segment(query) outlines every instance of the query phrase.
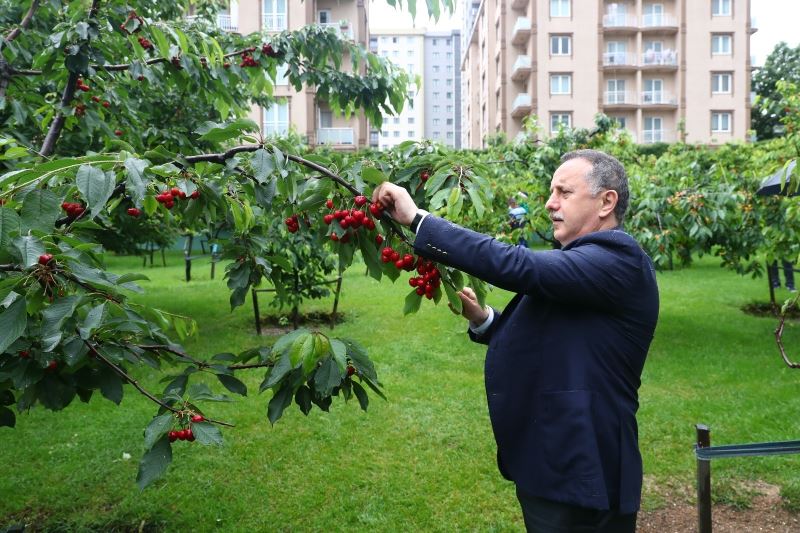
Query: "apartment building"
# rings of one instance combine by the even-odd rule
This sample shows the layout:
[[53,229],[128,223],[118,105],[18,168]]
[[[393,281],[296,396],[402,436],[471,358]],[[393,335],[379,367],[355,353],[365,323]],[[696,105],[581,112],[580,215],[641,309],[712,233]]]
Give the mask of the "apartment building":
[[512,139],[524,130],[523,120],[535,114],[546,136],[558,130],[559,126],[592,127],[595,113],[602,112],[616,119],[641,143],[679,141],[714,144],[747,139],[750,120],[750,88],[751,66],[749,37],[754,31],[750,16],[750,0],[593,0],[482,0],[476,9],[474,0],[465,0],[465,13],[472,15],[462,57],[463,97],[463,146],[481,148],[487,135],[503,131]]
[[461,119],[460,30],[444,32],[425,32],[424,57],[424,134],[425,138],[433,140],[454,148],[461,148]]
[[[286,30],[296,30],[312,23],[332,28],[342,36],[366,47],[369,40],[368,0],[239,0],[230,2],[228,10],[220,14],[217,21],[221,28],[246,34],[263,31],[277,33]],[[257,108],[252,111],[251,118],[262,125],[264,134],[285,134],[292,127],[312,145],[326,145],[343,150],[352,150],[366,146],[368,142],[368,124],[363,114],[357,114],[349,118],[335,115],[327,103],[318,97],[313,87],[307,87],[298,93],[280,73],[273,94],[279,100],[268,109]],[[342,69],[351,68],[349,61],[343,61]]]
[[389,148],[408,140],[420,140],[424,137],[425,129],[424,119],[426,107],[426,93],[413,82],[417,76],[422,77],[425,61],[425,31],[420,29],[412,29],[373,31],[370,36],[370,51],[385,58],[406,71],[412,81],[408,88],[408,101],[398,116],[384,115],[381,130],[373,129],[370,134],[370,146],[382,149]]

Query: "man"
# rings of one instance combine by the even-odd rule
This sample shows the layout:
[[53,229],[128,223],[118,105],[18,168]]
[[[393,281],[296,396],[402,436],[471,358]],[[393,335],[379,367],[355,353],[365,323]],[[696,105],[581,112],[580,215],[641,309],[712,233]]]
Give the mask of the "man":
[[[517,203],[516,199],[513,196],[508,199],[508,209],[509,225],[512,230],[524,227],[526,222],[525,218],[527,214],[527,209]],[[520,232],[519,238],[517,244],[524,247],[527,247],[527,240],[526,240],[523,232]]]
[[484,372],[490,418],[497,445],[498,466],[503,476],[515,482],[527,530],[539,532],[563,531],[634,532],[641,494],[642,472],[636,417],[641,374],[658,316],[658,293],[652,261],[621,227],[628,204],[628,185],[624,168],[614,157],[592,150],[582,150],[565,154],[552,179],[546,207],[562,249],[536,252],[510,245],[460,227],[418,209],[406,190],[389,183],[381,184],[372,195],[400,224],[409,225],[416,234],[414,246],[419,254],[475,275],[491,284],[516,293],[502,313],[479,305],[473,291],[467,287],[460,293],[472,340],[488,345]]

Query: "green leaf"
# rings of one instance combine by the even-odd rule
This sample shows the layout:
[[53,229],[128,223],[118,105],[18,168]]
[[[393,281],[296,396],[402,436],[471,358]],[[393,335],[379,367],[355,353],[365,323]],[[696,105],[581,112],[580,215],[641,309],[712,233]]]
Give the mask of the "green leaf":
[[347,348],[343,342],[337,339],[330,339],[331,347],[331,352],[334,360],[337,364],[343,374],[347,366]]
[[452,220],[456,218],[460,213],[461,209],[463,205],[463,197],[461,190],[459,186],[454,186],[451,190],[449,194],[448,200],[447,211],[448,218]]
[[294,393],[294,387],[290,380],[286,380],[281,386],[270,401],[268,405],[268,418],[272,426],[281,417],[283,412],[291,403]]
[[118,405],[121,403],[123,396],[122,378],[109,368],[101,374],[100,389],[102,396]]
[[301,385],[297,390],[295,394],[295,401],[304,415],[308,415],[312,407],[312,394],[310,389],[305,385]]
[[314,347],[314,339],[311,333],[307,333],[296,338],[289,351],[290,362],[293,368],[305,360],[309,354],[313,353]]
[[369,401],[368,396],[364,388],[360,384],[355,381],[352,381],[352,388],[358,400],[362,410],[366,411],[368,407]]
[[3,257],[5,249],[10,245],[14,236],[19,234],[21,227],[21,221],[15,210],[5,207],[0,207],[0,257]]
[[26,298],[21,296],[7,307],[0,315],[0,354],[4,353],[8,347],[24,333],[27,325]]
[[404,310],[404,315],[415,313],[420,309],[421,303],[423,297],[417,294],[415,290],[413,290],[405,297]]
[[204,445],[214,445],[221,446],[223,443],[223,438],[221,433],[215,425],[206,421],[195,423],[191,423],[191,428],[197,442],[198,442]]
[[175,420],[174,415],[170,412],[154,417],[146,428],[144,434],[144,441],[145,449],[150,450],[158,440],[162,437],[173,427]]
[[476,212],[478,219],[482,218],[485,212],[485,208],[481,199],[480,192],[477,188],[473,182],[469,181],[466,185],[467,192],[471,200]]
[[450,304],[454,310],[457,314],[461,314],[463,307],[463,303],[459,296],[457,295],[455,290],[446,283],[442,283],[441,288],[442,286]]
[[330,396],[333,389],[341,384],[343,376],[343,372],[339,367],[337,362],[331,357],[326,357],[322,362],[314,375],[315,391],[322,396]]
[[220,124],[209,121],[203,124],[197,131],[200,135],[200,140],[215,142],[221,142],[241,136],[246,132],[254,132],[259,131],[259,127],[253,120],[241,118],[227,124]]
[[380,281],[383,275],[383,268],[382,263],[379,258],[379,254],[373,240],[369,235],[360,232],[356,234],[358,240],[358,244],[364,261],[367,266],[370,276],[379,281]]
[[284,353],[268,373],[260,387],[260,391],[262,392],[267,389],[272,387],[279,382],[291,371],[293,367],[291,364],[288,353]]
[[21,233],[30,230],[36,230],[46,233],[51,233],[53,229],[60,212],[60,202],[58,197],[50,190],[35,189],[26,194],[20,214]]
[[81,165],[76,176],[76,183],[78,188],[82,195],[86,200],[91,212],[91,217],[94,218],[104,208],[114,189],[115,183],[115,178],[113,172],[104,172],[100,169],[89,165]]
[[[260,185],[266,182],[267,178],[271,176],[275,168],[274,162],[270,153],[263,149],[257,149],[253,156],[251,164],[252,164],[254,171],[254,176]],[[274,187],[273,189],[273,197],[274,195]]]
[[142,457],[139,466],[139,470],[137,476],[137,484],[142,491],[151,483],[162,476],[165,472],[172,460],[172,450],[167,436],[162,436]]
[[236,378],[232,376],[224,374],[217,374],[217,378],[226,389],[233,393],[238,394],[243,396],[247,396],[247,386],[243,382]]
[[386,176],[378,168],[366,166],[362,167],[361,176],[364,181],[371,184],[378,185],[386,181]]
[[79,303],[81,298],[76,295],[70,295],[56,300],[42,312],[42,350],[46,352],[53,351],[55,347],[59,344],[62,334],[62,328],[65,321],[74,314],[76,308]]
[[134,204],[138,206],[142,205],[145,197],[146,187],[148,181],[145,176],[144,172],[148,164],[145,160],[134,158],[129,158],[125,160],[124,165],[126,169],[126,191],[131,197]]
[[25,267],[29,267],[38,263],[39,256],[45,253],[45,248],[43,243],[38,238],[31,236],[25,236],[23,237],[19,237],[13,240],[13,243],[19,252],[21,260]]

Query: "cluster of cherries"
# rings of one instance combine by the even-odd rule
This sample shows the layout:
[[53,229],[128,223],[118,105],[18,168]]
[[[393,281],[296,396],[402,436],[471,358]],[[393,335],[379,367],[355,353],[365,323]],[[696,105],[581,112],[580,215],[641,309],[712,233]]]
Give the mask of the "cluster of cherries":
[[[192,442],[196,439],[191,428],[190,427],[179,430],[173,430],[168,432],[168,437],[170,442],[174,442],[177,440],[184,440]],[[202,422],[206,419],[201,415],[193,415],[190,420],[194,423]]]
[[[195,199],[199,198],[200,194],[198,189],[194,191],[189,195],[187,197],[186,193],[177,187],[172,187],[171,189],[164,191],[155,197],[158,202],[164,205],[167,209],[171,209],[174,205],[175,198],[184,199],[188,198]],[[131,214],[129,209],[128,214]]]
[[[355,208],[343,209],[334,209],[335,205],[332,199],[326,200],[326,207],[334,211],[324,215],[323,220],[325,224],[329,225],[336,221],[342,229],[352,228],[353,230],[357,230],[362,227],[370,231],[376,228],[374,220],[368,217],[367,212],[360,209],[366,205],[368,201],[366,197],[362,195],[358,195],[354,199]],[[380,218],[383,208],[379,203],[373,203],[369,205],[369,210],[374,218]],[[330,234],[330,239],[334,241],[348,242],[351,234],[348,232],[340,239],[336,233]],[[376,242],[382,242],[382,238],[379,234],[376,238]]]
[[244,52],[241,57],[242,60],[239,66],[243,68],[251,67],[250,68],[259,66],[258,62],[248,53]]
[[76,218],[82,214],[85,210],[85,208],[82,204],[78,203],[67,202],[63,202],[61,205],[62,209],[67,212],[67,215],[71,218]]
[[80,90],[84,92],[87,92],[91,90],[91,87],[87,85],[84,83],[82,78],[78,78],[76,82],[76,87]]
[[428,299],[432,299],[435,292],[441,283],[441,276],[439,270],[432,261],[425,261],[422,257],[418,257],[417,262],[417,271],[420,275],[416,277],[411,277],[408,282],[411,287],[415,287],[416,294],[420,296],[424,296]]
[[299,230],[299,224],[298,217],[295,213],[285,219],[285,223],[289,232],[294,233]]
[[[99,96],[93,95],[91,98],[92,101],[96,103],[100,103],[101,102],[101,98]],[[110,102],[104,100],[101,105],[105,108],[109,108],[110,106]]]
[[154,48],[153,44],[146,38],[141,36],[139,38],[138,36],[138,41],[142,48],[146,50],[150,50]]

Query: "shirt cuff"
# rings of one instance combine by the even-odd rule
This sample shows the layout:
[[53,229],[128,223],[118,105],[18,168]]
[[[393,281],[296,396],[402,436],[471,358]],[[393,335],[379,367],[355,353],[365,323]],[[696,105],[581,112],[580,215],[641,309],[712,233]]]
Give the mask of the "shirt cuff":
[[469,329],[476,335],[481,335],[487,330],[488,330],[492,323],[494,318],[494,312],[492,307],[488,307],[488,316],[482,324],[475,326],[471,321],[469,324]]
[[421,217],[417,225],[413,230],[415,234],[417,234],[426,216],[428,216],[430,213],[422,209],[418,209],[417,214]]

